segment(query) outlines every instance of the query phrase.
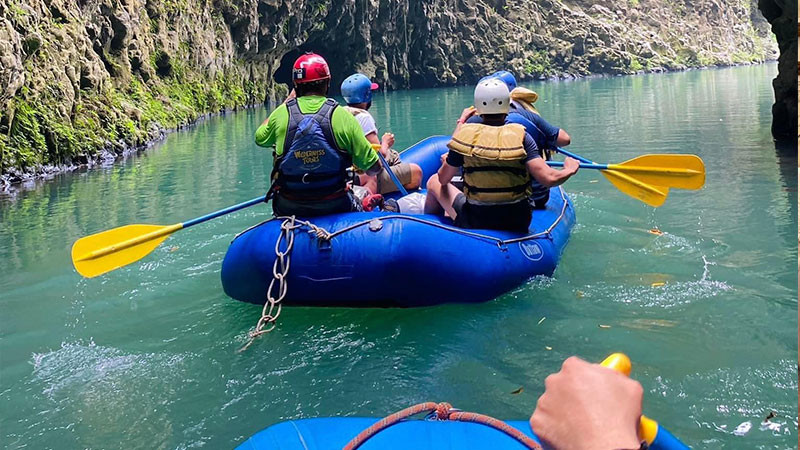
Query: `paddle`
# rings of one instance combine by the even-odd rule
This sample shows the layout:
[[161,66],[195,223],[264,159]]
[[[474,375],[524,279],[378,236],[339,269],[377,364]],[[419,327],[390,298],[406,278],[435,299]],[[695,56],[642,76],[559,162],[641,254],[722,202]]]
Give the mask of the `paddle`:
[[[617,164],[597,164],[577,155],[557,147],[557,151],[581,161],[580,167],[584,168],[602,170],[603,175],[616,187],[624,193],[638,199],[651,206],[658,207],[664,203],[670,188],[693,189],[699,189],[704,185],[705,177],[705,168],[702,160],[695,155],[677,154],[657,154],[645,155]],[[563,167],[563,162],[547,161],[548,165],[555,167]]]
[[139,224],[123,226],[81,238],[73,244],[71,255],[74,266],[78,273],[85,277],[90,278],[106,273],[139,260],[151,252],[172,233],[245,208],[264,202],[266,197],[262,196],[185,222],[169,225],[153,225]]
[[388,163],[380,152],[381,144],[371,144],[373,148],[378,156],[381,163],[395,185],[402,194],[403,196],[408,195],[408,191],[404,187],[400,181],[391,169]]
[[[640,419],[639,430],[639,437],[646,440],[651,449],[656,450],[682,450],[689,448],[668,431],[659,425],[657,422],[642,415]],[[632,365],[628,356],[622,353],[613,353],[601,362],[602,366],[610,368],[626,376],[630,376]]]

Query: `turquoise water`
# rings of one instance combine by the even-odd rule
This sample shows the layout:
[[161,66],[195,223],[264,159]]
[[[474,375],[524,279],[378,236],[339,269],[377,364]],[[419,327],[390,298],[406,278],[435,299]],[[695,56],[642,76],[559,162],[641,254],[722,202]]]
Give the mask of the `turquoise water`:
[[[634,375],[645,387],[645,412],[696,448],[792,448],[797,443],[797,245],[797,199],[796,160],[780,161],[769,136],[772,79],[778,68],[770,64],[740,68],[527,85],[540,93],[539,109],[553,123],[565,127],[574,139],[570,149],[599,162],[620,162],[643,153],[696,153],[706,161],[708,182],[702,191],[672,191],[665,205],[655,210],[620,193],[597,173],[584,170],[565,186],[575,204],[578,223],[554,278],[535,280],[487,304],[408,309],[284,309],[278,328],[242,353],[237,353],[260,314],[260,307],[232,301],[223,294],[219,278],[220,263],[234,233],[270,217],[268,206],[253,207],[176,234],[142,261],[93,280],[81,279],[70,266],[71,242],[84,235],[131,223],[174,224],[264,193],[272,158],[252,143],[252,133],[268,111],[260,108],[209,119],[173,135],[141,156],[107,168],[63,176],[0,203],[0,446],[7,448],[149,448],[232,447],[263,427],[288,418],[339,415],[382,416],[419,401],[448,401],[457,407],[506,419],[527,419],[542,391],[544,378],[573,353],[596,362],[612,351],[625,351],[634,361]],[[388,93],[376,97],[372,111],[382,129],[395,132],[399,149],[430,135],[450,132],[461,109],[471,103],[470,87]],[[775,429],[761,430],[759,424],[770,411],[776,411]],[[732,432],[742,422],[752,422],[752,429],[742,437]],[[665,233],[659,236],[647,232],[656,226]]]

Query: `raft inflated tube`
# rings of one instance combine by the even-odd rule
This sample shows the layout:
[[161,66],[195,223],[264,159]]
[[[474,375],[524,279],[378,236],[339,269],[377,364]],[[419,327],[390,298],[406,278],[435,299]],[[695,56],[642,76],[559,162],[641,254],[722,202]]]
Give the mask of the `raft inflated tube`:
[[[518,450],[522,447],[519,442],[503,432],[479,423],[431,420],[407,420],[396,424],[376,434],[358,448],[365,450],[391,450],[420,449],[439,450],[443,448],[468,449]],[[320,450],[341,449],[356,435],[381,420],[377,418],[338,417],[340,418],[315,418],[286,421],[271,426],[255,434],[238,446],[236,450]],[[657,435],[650,445],[651,450],[687,450],[689,448],[664,428],[659,427]],[[505,423],[539,443],[539,439],[532,431],[528,421],[505,421]]]
[[[399,450],[413,449],[417,450],[468,449],[517,450],[522,448],[521,444],[507,434],[479,423],[430,420],[407,420],[399,423],[378,433],[363,444],[359,450]],[[236,450],[322,450],[341,449],[355,436],[378,421],[378,418],[348,418],[318,418],[294,420],[278,423],[257,433],[238,446]],[[527,421],[506,421],[507,424],[539,442]]]
[[[380,212],[335,214],[307,219],[316,226],[336,235],[331,240],[322,240],[305,225],[295,232],[285,305],[340,306],[424,306],[445,303],[483,302],[493,299],[539,275],[551,276],[555,270],[575,220],[573,207],[562,188],[553,188],[546,209],[534,211],[528,233],[455,228],[449,219],[432,215],[414,215]],[[270,220],[240,233],[231,244],[223,262],[221,274],[223,287],[228,296],[241,301],[263,304],[272,277],[276,245],[282,220]],[[416,163],[423,169],[423,181],[438,171],[449,137],[439,136],[421,141],[402,154],[403,161]]]

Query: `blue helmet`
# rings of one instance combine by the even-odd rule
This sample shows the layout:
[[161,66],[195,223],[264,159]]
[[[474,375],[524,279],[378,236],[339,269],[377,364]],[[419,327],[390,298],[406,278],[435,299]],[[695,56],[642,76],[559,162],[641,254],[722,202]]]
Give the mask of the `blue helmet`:
[[508,87],[509,91],[510,91],[517,87],[517,83],[515,78],[513,74],[506,70],[502,70],[494,73],[489,77],[497,78],[504,82]]
[[341,93],[347,104],[367,103],[371,102],[372,96],[372,91],[378,89],[379,85],[376,83],[372,83],[368,77],[359,73],[357,73],[350,76],[343,81],[341,87]]

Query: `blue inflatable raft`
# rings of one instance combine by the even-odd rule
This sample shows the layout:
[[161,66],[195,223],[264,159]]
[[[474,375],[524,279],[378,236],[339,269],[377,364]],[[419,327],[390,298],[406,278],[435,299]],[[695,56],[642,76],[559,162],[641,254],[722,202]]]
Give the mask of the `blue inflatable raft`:
[[[485,302],[511,290],[537,275],[552,276],[575,221],[573,206],[561,188],[553,188],[546,209],[535,211],[528,234],[488,230],[467,230],[454,227],[449,219],[431,215],[414,215],[380,212],[346,213],[313,218],[308,220],[331,239],[322,239],[308,225],[295,230],[285,305],[414,307],[456,302]],[[273,219],[242,232],[232,242],[223,262],[221,274],[223,287],[227,295],[241,301],[264,304],[268,287],[273,277],[273,267],[282,220]],[[447,152],[448,136],[436,136],[421,141],[403,153],[403,161],[420,164],[426,180],[439,169],[441,155]]]
[[[382,431],[368,440],[358,449],[362,450],[427,449],[434,450],[447,449],[469,449],[518,450],[525,448],[513,438],[499,430],[478,423],[450,421],[408,420],[399,423]],[[320,450],[341,449],[358,434],[379,420],[375,418],[320,418],[304,419],[282,422],[269,427],[257,433],[238,446],[236,450]],[[508,421],[507,424],[521,431],[538,442],[527,421]]]

